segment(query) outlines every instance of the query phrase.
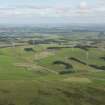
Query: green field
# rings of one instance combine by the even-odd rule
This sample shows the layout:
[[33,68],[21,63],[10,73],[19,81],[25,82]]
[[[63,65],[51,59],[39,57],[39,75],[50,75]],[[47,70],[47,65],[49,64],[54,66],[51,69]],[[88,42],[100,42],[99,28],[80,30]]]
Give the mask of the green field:
[[[51,50],[51,51],[46,48],[50,47],[54,47],[57,45],[50,44],[46,45],[41,45],[33,46],[31,45],[12,48],[13,47],[5,48],[1,48],[0,51],[0,105],[105,105],[105,72],[104,70],[96,69],[88,65],[91,65],[104,66],[105,62],[105,61],[101,59],[99,58],[105,56],[105,50],[99,51],[99,49],[95,48],[89,48],[88,51],[88,58],[87,55],[87,51],[77,48],[64,48],[57,50]],[[69,68],[67,70],[72,72],[70,72],[65,74],[61,74],[58,72],[65,71],[66,71],[65,65],[61,64],[54,64],[52,63],[56,61],[61,61],[68,64],[72,65],[73,69]],[[70,59],[68,58],[72,58],[74,57],[79,60],[86,63],[86,65],[83,64],[79,62]],[[26,48],[31,48],[34,50],[32,51],[27,51],[23,50]]]

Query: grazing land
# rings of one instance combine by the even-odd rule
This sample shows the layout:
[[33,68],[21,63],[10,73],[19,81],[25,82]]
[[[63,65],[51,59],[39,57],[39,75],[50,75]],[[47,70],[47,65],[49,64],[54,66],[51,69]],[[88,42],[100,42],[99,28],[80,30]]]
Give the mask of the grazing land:
[[[101,32],[73,32],[68,35],[60,35],[52,34],[54,35],[46,34],[41,34],[33,33],[29,36],[25,35],[21,36],[22,35],[16,36],[18,35],[12,36],[0,36],[0,93],[0,105],[105,105],[105,48],[105,34]],[[100,38],[100,33],[102,34]]]

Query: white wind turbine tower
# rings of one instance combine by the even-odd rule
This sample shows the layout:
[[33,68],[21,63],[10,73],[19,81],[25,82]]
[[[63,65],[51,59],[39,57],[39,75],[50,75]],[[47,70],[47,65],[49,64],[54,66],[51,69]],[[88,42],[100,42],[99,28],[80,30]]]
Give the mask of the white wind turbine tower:
[[[36,45],[36,42],[33,38],[32,43],[35,49]],[[36,53],[34,52],[33,62],[35,59],[37,59]]]
[[15,48],[15,43],[12,41],[11,40],[12,48]]
[[32,44],[35,45],[35,40],[32,40]]
[[11,45],[9,45],[13,48],[15,48],[15,44],[12,38],[10,38],[9,41]]
[[[89,57],[89,53],[90,52],[86,51],[86,56],[87,66],[88,68],[88,63]],[[86,41],[86,45],[89,46],[90,45],[89,42]]]
[[74,51],[74,47],[75,45],[73,41],[72,46],[72,53]]
[[15,44],[12,38],[10,38],[10,42],[12,50],[13,56],[16,57],[15,46]]

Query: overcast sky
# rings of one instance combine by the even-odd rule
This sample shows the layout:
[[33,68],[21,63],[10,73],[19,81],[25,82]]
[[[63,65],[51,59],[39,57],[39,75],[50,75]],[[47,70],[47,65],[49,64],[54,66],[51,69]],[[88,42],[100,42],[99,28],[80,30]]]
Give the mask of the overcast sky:
[[0,24],[43,24],[47,24],[54,23],[52,24],[63,23],[105,23],[105,0],[0,0]]

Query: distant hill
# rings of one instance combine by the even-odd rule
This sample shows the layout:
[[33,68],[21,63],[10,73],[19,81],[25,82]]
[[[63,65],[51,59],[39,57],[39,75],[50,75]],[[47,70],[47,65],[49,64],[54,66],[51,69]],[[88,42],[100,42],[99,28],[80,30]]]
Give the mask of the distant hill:
[[69,25],[53,26],[19,26],[15,27],[17,26],[13,27],[13,26],[11,27],[7,26],[9,27],[5,26],[0,26],[0,35],[7,35],[5,36],[12,35],[29,35],[35,33],[50,34],[56,34],[60,35],[58,34],[64,35],[68,35],[72,32],[105,32],[105,25],[77,25],[73,24],[75,25]]

